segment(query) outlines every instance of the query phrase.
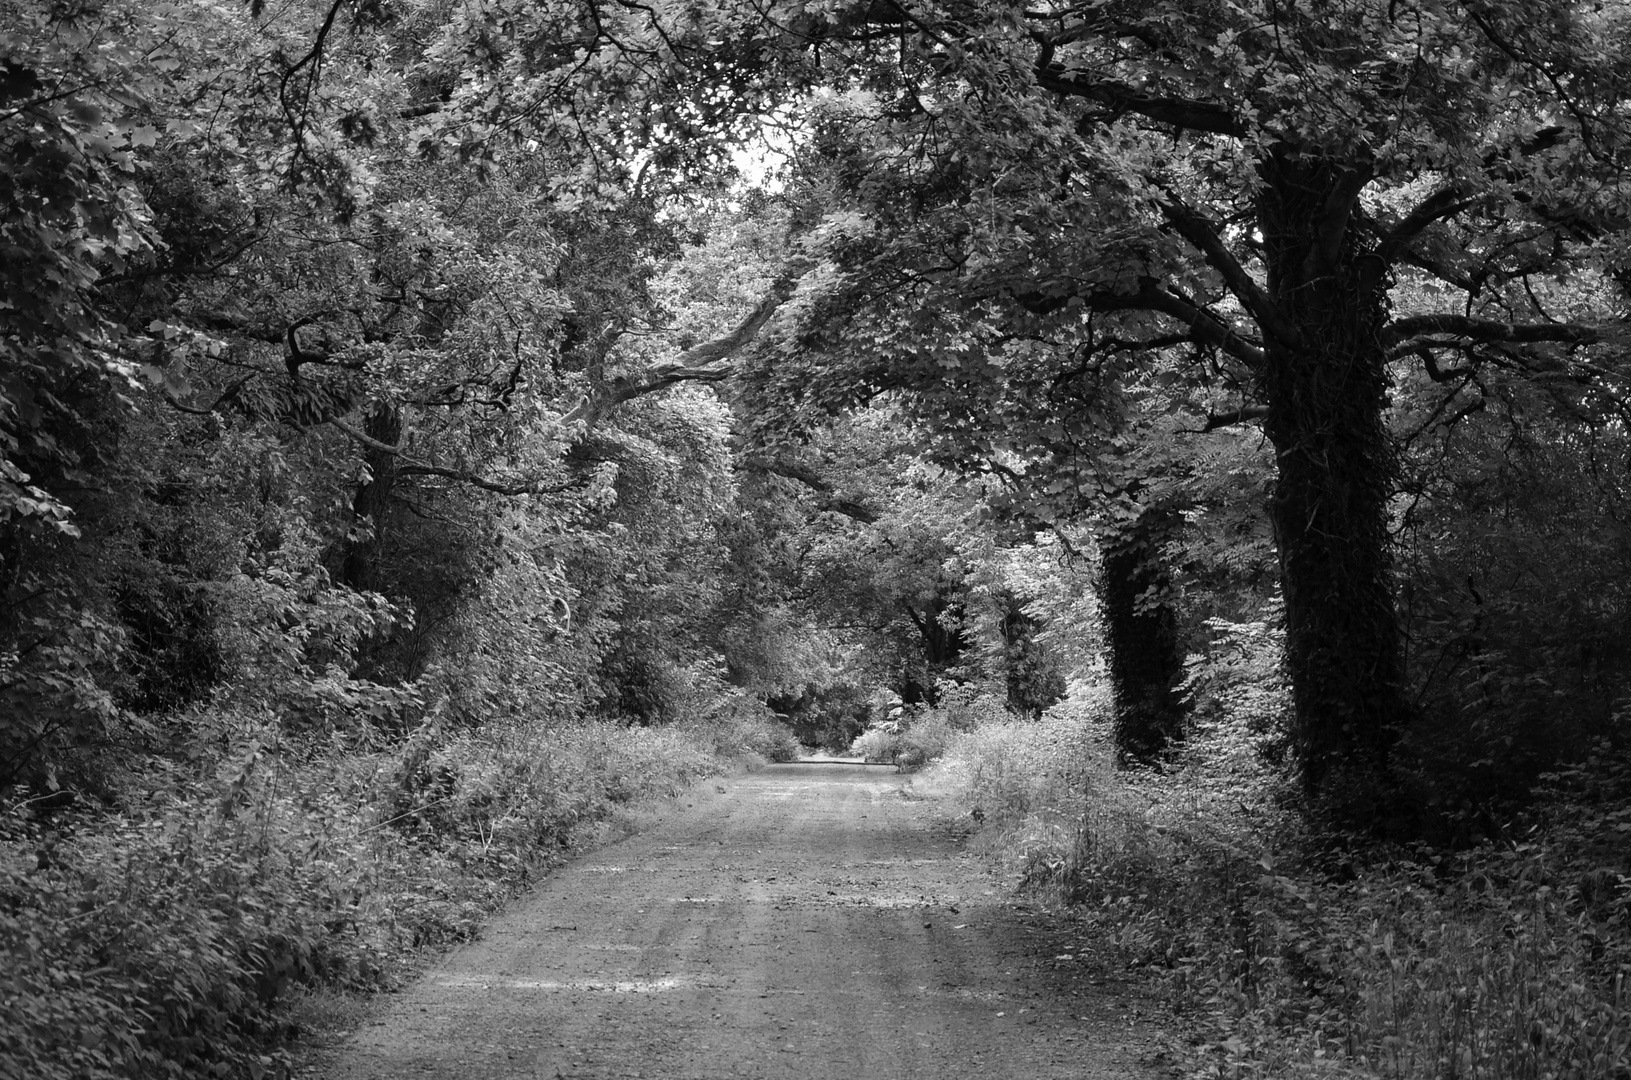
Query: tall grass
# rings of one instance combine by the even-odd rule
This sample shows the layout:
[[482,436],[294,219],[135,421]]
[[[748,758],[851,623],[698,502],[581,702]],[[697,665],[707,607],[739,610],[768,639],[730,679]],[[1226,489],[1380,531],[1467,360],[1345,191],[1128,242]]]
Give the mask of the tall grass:
[[1204,718],[1185,755],[1164,772],[1122,772],[1112,767],[1107,696],[1098,688],[1081,687],[1037,724],[1010,720],[954,737],[935,775],[985,826],[981,841],[1029,888],[1077,907],[1122,963],[1150,973],[1194,1032],[1192,1074],[1225,1077],[1353,1074],[1413,1080],[1537,1080],[1572,1077],[1631,1078],[1631,897],[1618,838],[1631,830],[1631,790],[1620,789],[1619,801],[1561,780],[1524,841],[1456,853],[1421,850],[1373,852],[1357,865],[1319,857],[1284,802],[1262,716],[1227,712]]
[[51,799],[21,799],[0,810],[0,1076],[48,1080],[119,1080],[151,1076],[258,1077],[281,1074],[288,1062],[277,1046],[299,1016],[289,1007],[305,993],[363,991],[390,984],[409,968],[416,949],[469,939],[495,908],[568,851],[619,832],[618,817],[643,797],[671,795],[725,767],[726,757],[759,746],[775,751],[784,734],[752,708],[717,709],[672,727],[650,728],[517,717],[473,729],[447,729],[436,712],[405,742],[390,750],[369,750],[360,738],[345,752],[286,746],[270,718],[214,716],[224,751],[191,761],[156,763],[130,775],[117,809],[90,814],[38,813]]

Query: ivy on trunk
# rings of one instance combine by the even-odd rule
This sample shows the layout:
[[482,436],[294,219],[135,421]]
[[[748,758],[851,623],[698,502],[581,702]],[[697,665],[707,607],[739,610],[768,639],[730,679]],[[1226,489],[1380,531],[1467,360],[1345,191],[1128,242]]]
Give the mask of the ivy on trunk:
[[1177,688],[1183,672],[1176,612],[1173,605],[1171,574],[1161,547],[1180,519],[1174,509],[1150,508],[1103,541],[1100,594],[1107,667],[1114,699],[1114,738],[1118,758],[1124,763],[1151,764],[1183,736],[1186,710]]
[[1270,338],[1264,350],[1262,381],[1268,412],[1264,426],[1275,452],[1278,471],[1269,505],[1279,553],[1286,617],[1286,656],[1296,709],[1294,735],[1305,793],[1321,798],[1341,823],[1359,826],[1387,802],[1389,753],[1408,720],[1398,622],[1394,611],[1386,506],[1394,487],[1394,455],[1383,417],[1388,379],[1384,337],[1389,316],[1385,267],[1373,244],[1351,230],[1336,231],[1329,217],[1347,212],[1353,167],[1277,154],[1262,164],[1263,187],[1258,202],[1269,294],[1294,334]]
[[[1269,505],[1283,587],[1297,773],[1310,808],[1344,828],[1399,830],[1395,750],[1413,721],[1394,601],[1388,515],[1398,478],[1386,415],[1390,376],[1416,363],[1451,396],[1482,393],[1490,375],[1526,380],[1587,418],[1624,401],[1613,295],[1625,273],[1631,133],[1621,99],[1627,60],[1615,16],[1565,3],[1439,5],[1342,0],[1319,5],[1174,6],[1080,10],[850,6],[821,45],[876,91],[875,107],[853,98],[831,106],[813,141],[840,197],[809,250],[828,264],[829,294],[802,303],[809,354],[854,348],[856,359],[823,369],[783,364],[773,374],[794,401],[828,392],[836,407],[872,392],[909,392],[961,459],[1022,488],[1048,521],[1084,494],[1113,517],[1131,439],[1100,388],[1112,367],[1149,417],[1186,413],[1197,420],[1141,448],[1154,469],[1215,461],[1204,436],[1222,426],[1259,422],[1275,457]],[[1130,755],[1146,755],[1162,744],[1170,638],[1161,618],[1128,602],[1149,589],[1149,561],[1111,547],[1102,597]]]

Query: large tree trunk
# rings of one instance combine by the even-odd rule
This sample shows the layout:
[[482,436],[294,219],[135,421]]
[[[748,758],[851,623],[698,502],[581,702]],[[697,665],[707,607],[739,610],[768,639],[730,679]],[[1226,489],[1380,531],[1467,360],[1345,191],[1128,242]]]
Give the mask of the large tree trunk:
[[1180,517],[1172,509],[1151,509],[1103,541],[1100,592],[1107,667],[1114,698],[1114,743],[1120,764],[1150,764],[1184,735],[1186,709],[1177,688],[1182,672],[1176,613],[1170,601],[1170,574],[1161,548]]
[[1382,261],[1365,248],[1338,208],[1356,203],[1351,177],[1330,161],[1276,155],[1261,166],[1264,183],[1258,204],[1270,293],[1292,334],[1267,333],[1264,387],[1268,410],[1264,426],[1275,450],[1278,474],[1270,506],[1280,559],[1286,616],[1286,657],[1295,703],[1295,738],[1304,790],[1325,818],[1340,826],[1378,829],[1390,812],[1389,755],[1409,713],[1404,694],[1400,635],[1393,602],[1386,514],[1396,466],[1383,418],[1387,379],[1382,331],[1389,312]]

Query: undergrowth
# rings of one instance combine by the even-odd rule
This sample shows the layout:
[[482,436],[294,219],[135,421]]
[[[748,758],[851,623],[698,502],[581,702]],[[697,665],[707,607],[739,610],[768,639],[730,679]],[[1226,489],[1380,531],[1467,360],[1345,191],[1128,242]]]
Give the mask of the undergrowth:
[[873,724],[852,742],[850,751],[867,761],[894,764],[901,772],[916,772],[941,757],[959,734],[975,730],[983,724],[997,722],[1009,715],[998,692],[991,687],[953,685],[943,689],[942,699],[934,706],[918,705],[897,708],[882,720]]
[[371,750],[369,732],[354,732],[334,745],[291,744],[272,717],[214,716],[216,752],[153,764],[127,776],[114,808],[62,809],[57,797],[25,794],[0,810],[0,1076],[48,1080],[125,1080],[136,1077],[252,1077],[284,1075],[289,1061],[279,1042],[292,1032],[290,1003],[314,991],[366,991],[389,985],[405,971],[415,949],[468,940],[496,907],[572,848],[592,841],[637,799],[674,794],[742,752],[777,754],[791,737],[750,709],[723,708],[665,728],[508,720],[473,729],[451,728],[437,709],[403,743]]
[[1027,887],[1077,907],[1090,933],[1126,965],[1151,973],[1191,1032],[1191,1075],[1209,1077],[1378,1076],[1403,1080],[1524,1080],[1631,1077],[1631,892],[1625,839],[1631,832],[1631,764],[1600,758],[1554,775],[1520,831],[1471,850],[1392,849],[1345,856],[1305,833],[1286,803],[1275,756],[1273,711],[1285,704],[1257,672],[1249,694],[1214,685],[1184,754],[1163,771],[1120,772],[1112,766],[1108,695],[1084,686],[1040,721],[986,724],[951,741],[940,777],[985,825],[981,839]]

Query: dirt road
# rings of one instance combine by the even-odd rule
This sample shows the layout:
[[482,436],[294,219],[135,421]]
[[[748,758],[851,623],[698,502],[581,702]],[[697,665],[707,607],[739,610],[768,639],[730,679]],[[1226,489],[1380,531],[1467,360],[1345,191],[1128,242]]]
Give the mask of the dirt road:
[[494,924],[481,942],[451,953],[356,1037],[327,1071],[328,1080],[559,1078],[894,1080],[898,1078],[1151,1078],[1166,1074],[1149,1065],[1149,1032],[1128,1018],[1133,1008],[1063,946],[1055,924],[1018,907],[945,828],[934,803],[904,795],[904,778],[887,768],[794,763],[735,779],[652,829],[566,866]]

